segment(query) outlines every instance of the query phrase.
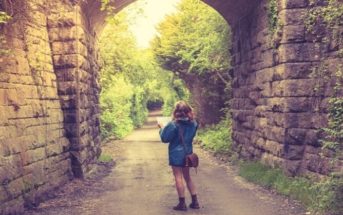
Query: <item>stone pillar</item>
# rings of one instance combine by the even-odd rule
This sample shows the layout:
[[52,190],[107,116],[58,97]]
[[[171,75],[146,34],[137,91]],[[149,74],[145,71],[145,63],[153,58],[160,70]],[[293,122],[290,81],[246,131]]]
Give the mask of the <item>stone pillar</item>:
[[75,176],[82,177],[89,169],[91,164],[96,160],[100,153],[100,148],[99,97],[100,87],[98,82],[99,72],[99,67],[97,63],[97,53],[95,47],[95,34],[90,31],[88,19],[86,18],[80,5],[64,4],[58,4],[58,1],[53,3],[58,10],[52,12],[49,18],[48,26],[50,41],[53,53],[54,67],[55,72],[58,78],[58,88],[64,114],[64,126],[66,130],[66,135],[71,143],[71,153],[72,169]]

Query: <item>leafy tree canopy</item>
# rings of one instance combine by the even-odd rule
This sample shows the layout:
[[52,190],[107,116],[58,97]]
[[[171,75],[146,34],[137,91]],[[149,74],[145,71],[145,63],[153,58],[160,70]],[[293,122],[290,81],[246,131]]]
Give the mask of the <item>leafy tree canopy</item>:
[[200,74],[207,72],[218,72],[227,71],[230,67],[230,57],[229,53],[230,41],[230,30],[225,20],[214,10],[205,4],[198,0],[183,0],[178,6],[179,12],[172,15],[167,16],[165,20],[158,27],[159,36],[154,39],[152,43],[152,47],[158,61],[165,68],[169,70],[176,70],[180,72],[190,72]]

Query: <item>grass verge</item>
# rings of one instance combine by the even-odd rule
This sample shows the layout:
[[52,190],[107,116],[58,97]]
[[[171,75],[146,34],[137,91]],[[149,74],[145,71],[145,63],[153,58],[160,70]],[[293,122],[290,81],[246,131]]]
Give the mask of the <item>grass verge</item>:
[[240,164],[239,175],[249,181],[260,185],[269,189],[273,189],[279,193],[300,201],[313,212],[320,214],[329,214],[336,215],[343,214],[343,181],[342,177],[329,177],[321,181],[314,183],[313,181],[303,177],[287,177],[281,169],[273,168],[269,167],[257,162],[248,162]]

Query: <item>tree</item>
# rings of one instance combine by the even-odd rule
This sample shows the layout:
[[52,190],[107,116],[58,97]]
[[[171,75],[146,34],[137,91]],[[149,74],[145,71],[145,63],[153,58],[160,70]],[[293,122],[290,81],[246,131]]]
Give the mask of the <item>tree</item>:
[[167,16],[165,20],[159,24],[158,29],[159,34],[152,42],[152,48],[156,58],[162,67],[173,72],[184,80],[192,95],[191,101],[197,112],[198,119],[202,125],[215,123],[219,121],[222,115],[220,110],[225,108],[225,104],[230,95],[230,77],[228,72],[230,69],[230,55],[229,53],[231,36],[229,27],[225,20],[214,10],[207,5],[197,0],[183,0],[178,6],[179,11],[177,13]]
[[214,10],[198,0],[183,0],[178,7],[179,12],[168,16],[158,27],[159,36],[156,37],[152,43],[153,49],[158,61],[164,68],[175,71],[201,74],[215,72],[213,73],[229,71],[230,67],[230,56],[229,52],[230,44],[230,30],[228,25],[224,19]]

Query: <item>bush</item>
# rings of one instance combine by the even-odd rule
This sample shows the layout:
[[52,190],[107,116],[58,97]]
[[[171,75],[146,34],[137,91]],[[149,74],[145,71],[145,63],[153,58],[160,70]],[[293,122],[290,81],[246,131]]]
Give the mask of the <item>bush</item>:
[[231,136],[231,120],[229,119],[224,119],[226,120],[222,120],[220,123],[208,127],[203,130],[200,130],[197,139],[198,140],[200,141],[202,146],[206,149],[208,149],[212,150],[217,153],[231,153],[231,147],[232,143]]
[[134,88],[134,93],[131,100],[132,104],[131,112],[130,116],[133,122],[134,127],[141,127],[144,123],[148,115],[147,102],[145,96],[145,92],[143,88],[138,86]]
[[123,138],[133,130],[134,126],[132,119],[130,118],[132,105],[131,101],[133,97],[134,93],[134,88],[122,75],[118,75],[113,78],[113,82],[107,90],[102,92],[100,99],[100,104],[102,109],[101,122],[101,127],[102,137],[105,138],[114,135],[118,138]]

